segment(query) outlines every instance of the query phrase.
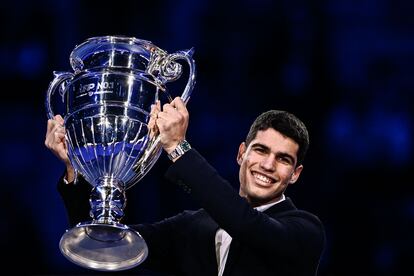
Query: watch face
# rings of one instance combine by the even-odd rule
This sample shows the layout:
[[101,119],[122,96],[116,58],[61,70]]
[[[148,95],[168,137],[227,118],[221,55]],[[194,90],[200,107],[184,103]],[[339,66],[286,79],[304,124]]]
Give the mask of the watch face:
[[182,150],[185,152],[189,150],[190,148],[191,150],[191,147],[189,143],[185,140],[184,141],[183,140],[179,146],[181,146]]
[[191,147],[189,143],[185,140],[183,140],[183,141],[179,143],[177,147],[167,156],[172,160],[182,155],[186,152],[191,149]]

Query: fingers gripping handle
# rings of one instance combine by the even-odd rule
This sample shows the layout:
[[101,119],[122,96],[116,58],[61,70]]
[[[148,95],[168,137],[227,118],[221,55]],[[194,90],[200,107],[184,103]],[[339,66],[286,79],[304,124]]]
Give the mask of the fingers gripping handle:
[[[54,119],[55,114],[52,107],[51,100],[53,96],[59,96],[54,94],[59,91],[59,95],[62,99],[63,104],[65,100],[65,95],[67,90],[66,88],[67,82],[73,78],[74,74],[69,72],[60,72],[54,71],[54,78],[49,85],[46,96],[45,102],[48,119]],[[78,176],[79,172],[74,165],[75,163],[70,154],[69,157],[70,161],[74,170],[74,183],[76,184],[78,180]],[[67,114],[61,114],[63,118]]]

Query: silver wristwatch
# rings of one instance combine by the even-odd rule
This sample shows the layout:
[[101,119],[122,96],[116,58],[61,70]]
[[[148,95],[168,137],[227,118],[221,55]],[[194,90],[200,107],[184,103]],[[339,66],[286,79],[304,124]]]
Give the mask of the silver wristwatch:
[[184,154],[186,152],[191,149],[191,146],[186,140],[182,140],[172,152],[168,154],[168,158],[171,160],[173,160]]

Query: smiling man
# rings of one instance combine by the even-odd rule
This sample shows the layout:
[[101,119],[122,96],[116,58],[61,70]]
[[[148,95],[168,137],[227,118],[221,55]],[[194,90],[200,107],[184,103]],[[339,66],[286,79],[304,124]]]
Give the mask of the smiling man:
[[302,162],[308,148],[309,142],[308,133],[304,124],[293,115],[283,111],[272,110],[262,114],[258,117],[251,127],[245,142],[241,143],[237,159],[240,166],[240,196],[245,197],[252,207],[255,207],[280,201],[283,197],[283,193],[289,185],[295,183],[303,169]]
[[[303,123],[294,115],[284,111],[271,110],[259,115],[252,125],[245,141],[239,147],[237,161],[240,166],[239,176],[240,184],[239,195],[232,187],[185,139],[189,118],[187,108],[180,98],[176,98],[172,102],[161,107],[155,105],[156,121],[154,127],[159,131],[161,144],[173,163],[165,175],[170,181],[179,185],[201,205],[202,209],[195,211],[187,211],[157,223],[130,225],[146,239],[149,250],[148,259],[135,271],[139,275],[141,267],[173,275],[300,275],[304,276],[317,275],[318,267],[325,243],[324,227],[318,217],[306,211],[297,209],[290,198],[284,196],[286,188],[297,181],[303,169],[303,161],[309,145],[308,131]],[[84,179],[80,178],[77,185],[73,185],[72,179],[60,179],[59,188],[72,223],[87,220],[89,211],[86,191],[89,186]],[[45,144],[67,165],[67,171],[72,170],[66,156],[62,151],[64,142],[62,134],[57,121],[50,120]]]
[[[240,196],[245,197],[252,207],[270,204],[279,201],[283,198],[283,193],[289,185],[295,183],[303,169],[303,165],[297,165],[298,162],[297,157],[300,147],[298,143],[269,126],[270,127],[264,130],[255,131],[256,135],[252,140],[240,145],[237,159],[240,166]],[[272,120],[272,116],[279,113],[276,111],[272,111],[261,116],[263,117]],[[304,140],[307,140],[306,135],[306,129],[302,128]],[[303,142],[302,150],[306,150],[307,144]],[[280,111],[279,116],[289,116]],[[259,121],[260,125],[265,122]]]

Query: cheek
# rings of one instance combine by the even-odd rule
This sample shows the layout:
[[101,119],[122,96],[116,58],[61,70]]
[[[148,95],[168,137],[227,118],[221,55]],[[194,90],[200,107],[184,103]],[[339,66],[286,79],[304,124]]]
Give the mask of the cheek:
[[294,172],[295,171],[289,170],[284,170],[282,173],[281,171],[279,175],[280,177],[283,182],[289,182],[291,179]]
[[278,171],[279,177],[285,182],[291,181],[290,180],[294,172],[291,168],[285,167],[287,168],[280,168]]

